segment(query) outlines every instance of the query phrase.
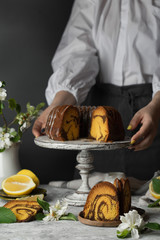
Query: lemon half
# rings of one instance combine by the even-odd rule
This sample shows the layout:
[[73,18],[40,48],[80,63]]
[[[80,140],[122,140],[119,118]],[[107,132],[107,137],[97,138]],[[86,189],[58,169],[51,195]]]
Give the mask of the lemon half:
[[[160,199],[160,194],[159,194],[154,191],[152,181],[149,183],[149,191],[152,196],[157,199]],[[160,176],[157,176],[159,177],[155,177],[158,179],[160,179]]]
[[31,193],[34,188],[35,190],[36,186],[36,185],[30,176],[19,174],[15,174],[17,175],[13,175],[5,179],[2,183],[2,188],[5,193],[11,195],[16,195],[18,196]]
[[24,169],[20,170],[17,174],[21,174],[26,175],[32,178],[32,179],[36,185],[36,188],[40,183],[40,182],[37,176],[30,170],[26,169]]

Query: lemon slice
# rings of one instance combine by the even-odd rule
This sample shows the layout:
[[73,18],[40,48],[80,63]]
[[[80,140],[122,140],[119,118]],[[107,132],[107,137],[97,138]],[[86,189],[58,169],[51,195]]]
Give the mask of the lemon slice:
[[27,169],[23,169],[21,170],[16,174],[21,174],[26,175],[32,178],[32,179],[35,183],[37,187],[38,186],[40,182],[37,176],[30,170]]
[[[154,191],[152,181],[149,183],[149,191],[152,196],[157,199],[160,199],[160,194],[159,194]],[[160,176],[157,176],[159,177],[155,177],[158,179],[160,179]]]
[[23,175],[19,174],[17,175],[13,175],[5,179],[2,183],[2,188],[5,193],[11,195],[15,195],[19,196],[24,194],[28,194],[32,192],[32,190],[36,188],[36,185],[32,179],[32,178],[26,175]]

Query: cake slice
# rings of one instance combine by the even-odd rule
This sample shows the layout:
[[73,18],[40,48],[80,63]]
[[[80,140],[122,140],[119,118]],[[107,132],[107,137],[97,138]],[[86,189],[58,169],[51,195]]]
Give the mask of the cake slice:
[[83,212],[83,217],[92,220],[101,221],[114,220],[118,220],[119,218],[119,201],[116,187],[112,184],[109,182],[101,182],[97,184],[91,189],[91,190],[87,198],[86,204],[85,204]]
[[42,211],[42,209],[38,203],[37,201],[33,201],[19,200],[12,200],[8,202],[4,205],[5,208],[9,208],[15,215],[17,220],[17,222],[25,222],[33,220],[35,217],[35,216],[37,213]]
[[121,215],[128,212],[130,210],[131,206],[131,193],[129,181],[126,177],[126,179],[122,178],[120,179],[116,178],[114,182],[115,187],[117,188],[120,202],[120,215]]
[[122,195],[123,209],[122,208],[123,213],[126,213],[130,210],[131,206],[131,195],[130,184],[128,179],[125,179],[121,178],[122,185],[123,191],[122,190]]
[[128,179],[120,179],[116,178],[113,184],[109,182],[106,181],[97,183],[90,191],[87,198],[82,214],[83,218],[84,218],[97,221],[118,221],[120,216],[129,211],[131,206],[131,195],[129,181]]

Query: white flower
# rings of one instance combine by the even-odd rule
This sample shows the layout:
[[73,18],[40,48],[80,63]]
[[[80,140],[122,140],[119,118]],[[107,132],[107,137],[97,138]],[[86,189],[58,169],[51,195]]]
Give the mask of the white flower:
[[6,148],[6,149],[10,147],[10,146],[14,143],[10,141],[10,134],[9,133],[5,133],[1,132],[0,135],[0,149],[2,149]]
[[10,128],[9,131],[9,133],[15,132],[15,129],[14,128]]
[[0,87],[2,87],[2,81],[0,81]]
[[5,100],[6,96],[7,96],[6,89],[2,88],[0,88],[0,99],[1,101]]
[[131,210],[133,211],[128,211],[130,212],[123,214],[126,216],[121,216],[120,219],[122,223],[118,226],[117,231],[118,231],[118,235],[122,235],[120,234],[125,230],[126,230],[131,233],[131,237],[134,239],[138,239],[139,237],[139,230],[144,226],[144,222],[142,217],[140,216],[136,210]]
[[32,124],[28,121],[25,121],[21,127],[20,128],[21,132],[26,129],[30,127],[31,125]]
[[43,217],[43,221],[47,222],[50,221],[58,221],[62,215],[64,215],[67,209],[68,205],[66,201],[64,201],[60,202],[59,199],[54,206],[50,206],[49,209],[50,211],[44,219]]
[[5,144],[4,141],[1,140],[1,136],[0,138],[0,149],[4,149],[5,148]]

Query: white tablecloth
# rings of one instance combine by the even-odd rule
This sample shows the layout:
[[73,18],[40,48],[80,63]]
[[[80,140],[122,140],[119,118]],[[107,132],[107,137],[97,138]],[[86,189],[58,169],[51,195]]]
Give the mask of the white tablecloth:
[[[85,225],[78,221],[77,222],[66,220],[62,220],[64,221],[60,221],[54,222],[55,221],[45,223],[42,221],[35,221],[23,223],[4,224],[0,224],[0,239],[7,240],[67,240],[65,239],[72,240],[113,240],[118,239],[116,236],[116,228],[104,227],[96,227]],[[74,192],[75,190],[68,189],[64,188],[56,188],[48,185],[40,186],[47,189],[47,196],[45,200],[52,204],[58,199],[61,199],[70,193]],[[145,210],[150,222],[156,222],[160,223],[160,209],[150,209],[145,206],[144,209]],[[160,232],[152,232],[145,234],[141,235],[141,239],[148,240],[152,239],[156,240],[160,240]],[[69,206],[68,212],[71,212],[77,216],[80,211],[82,211],[83,207],[75,207]],[[132,205],[139,207],[138,202],[140,196],[132,196]],[[5,201],[1,199],[0,202],[0,206],[3,206],[5,203]]]

